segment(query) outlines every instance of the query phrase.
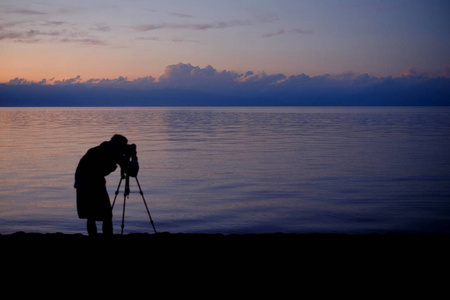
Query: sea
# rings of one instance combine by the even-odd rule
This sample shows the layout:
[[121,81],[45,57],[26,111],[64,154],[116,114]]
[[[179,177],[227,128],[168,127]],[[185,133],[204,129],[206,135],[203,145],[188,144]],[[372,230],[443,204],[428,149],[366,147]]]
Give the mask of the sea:
[[120,234],[122,223],[124,233],[155,233],[150,222],[150,216],[158,232],[242,234],[247,233],[342,233],[346,234],[395,233],[450,233],[450,108],[446,107],[137,107],[115,108],[1,108],[0,115],[0,235],[18,232],[86,234],[86,223],[77,216],[74,182],[74,173],[80,158],[90,149],[118,134],[124,135],[137,146],[140,169],[137,179],[130,178],[130,196],[124,196],[124,181],[120,185],[120,169],[106,177],[111,202],[116,199],[113,211],[114,232]]

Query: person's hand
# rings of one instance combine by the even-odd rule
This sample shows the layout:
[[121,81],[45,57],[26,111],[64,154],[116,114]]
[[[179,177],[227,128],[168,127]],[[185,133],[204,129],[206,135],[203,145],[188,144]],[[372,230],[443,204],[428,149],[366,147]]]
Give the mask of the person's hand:
[[134,144],[132,144],[128,146],[128,150],[131,157],[136,157],[137,155],[137,146]]

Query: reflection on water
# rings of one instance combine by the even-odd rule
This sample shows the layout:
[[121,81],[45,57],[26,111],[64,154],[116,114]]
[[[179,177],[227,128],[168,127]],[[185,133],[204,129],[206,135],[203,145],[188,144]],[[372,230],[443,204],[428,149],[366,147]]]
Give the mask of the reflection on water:
[[[130,142],[138,144],[138,154],[141,167],[139,179],[158,231],[181,232],[360,232],[450,232],[450,121],[448,108],[100,108],[1,108],[0,113],[2,142],[0,149],[0,233],[20,231],[84,233],[84,221],[77,219],[73,183],[73,174],[80,158],[88,149],[101,143],[117,133],[127,136]],[[131,194],[126,213],[125,232],[152,232],[140,194]],[[119,171],[107,177],[111,199],[119,181]],[[114,211],[116,233],[120,230],[121,204],[123,200],[120,195]],[[131,189],[138,191],[131,181]]]

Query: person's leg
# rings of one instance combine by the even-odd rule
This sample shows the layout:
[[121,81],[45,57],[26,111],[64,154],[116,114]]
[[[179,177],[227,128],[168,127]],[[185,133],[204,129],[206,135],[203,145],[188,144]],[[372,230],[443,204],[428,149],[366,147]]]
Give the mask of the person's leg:
[[109,218],[105,218],[103,221],[103,225],[102,229],[103,231],[103,235],[107,236],[111,236],[113,235],[113,231],[112,216]]
[[110,201],[108,193],[106,189],[106,186],[103,186],[101,190],[99,190],[99,194],[98,198],[101,209],[101,214],[103,223],[102,226],[103,235],[106,236],[112,236],[113,234],[112,212],[111,204]]
[[95,219],[89,219],[88,217],[87,222],[87,227],[88,235],[91,236],[96,236],[97,234],[97,228],[96,224]]

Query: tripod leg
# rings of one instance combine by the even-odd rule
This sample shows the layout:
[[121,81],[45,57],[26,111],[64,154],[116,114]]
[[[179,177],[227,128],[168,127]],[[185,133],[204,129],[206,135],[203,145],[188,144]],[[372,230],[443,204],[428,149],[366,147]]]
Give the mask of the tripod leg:
[[117,189],[115,193],[115,195],[112,206],[111,205],[111,209],[113,209],[116,201],[117,196],[119,193],[119,191],[121,184],[123,178],[121,176],[121,180],[120,178],[119,183]]
[[124,196],[123,211],[122,216],[121,231],[121,235],[123,235],[124,225],[125,210],[126,202],[127,195],[125,193]]
[[139,182],[137,177],[135,177],[139,190],[143,200],[145,206],[150,220],[150,222],[154,230],[155,234],[157,233],[155,226],[153,221],[149,210],[145,199],[144,196],[144,194],[142,190]]

